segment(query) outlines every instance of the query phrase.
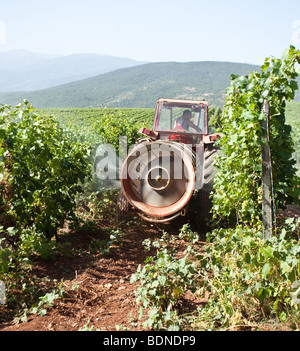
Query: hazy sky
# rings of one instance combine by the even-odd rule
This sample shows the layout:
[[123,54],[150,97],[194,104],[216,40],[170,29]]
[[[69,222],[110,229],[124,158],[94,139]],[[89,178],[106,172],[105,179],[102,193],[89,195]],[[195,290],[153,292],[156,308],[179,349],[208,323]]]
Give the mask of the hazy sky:
[[0,0],[0,50],[23,49],[49,54],[62,55],[77,53],[95,53],[125,57],[146,61],[199,61],[208,60],[241,62],[262,64],[265,57],[273,56],[280,57],[285,48],[292,44],[298,48],[300,47],[300,0],[206,0],[57,0]]

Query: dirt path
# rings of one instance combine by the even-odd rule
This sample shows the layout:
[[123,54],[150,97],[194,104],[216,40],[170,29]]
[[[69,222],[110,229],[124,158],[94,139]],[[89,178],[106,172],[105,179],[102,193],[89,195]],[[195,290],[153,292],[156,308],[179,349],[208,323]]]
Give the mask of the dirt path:
[[[56,260],[41,261],[36,265],[34,273],[41,278],[47,276],[51,279],[63,280],[63,286],[66,292],[63,299],[58,299],[53,307],[47,311],[46,316],[34,315],[27,315],[27,322],[15,324],[11,321],[0,325],[0,331],[75,331],[85,327],[94,329],[110,331],[116,329],[118,325],[121,330],[143,330],[138,318],[138,309],[135,293],[136,286],[130,283],[131,275],[136,272],[138,265],[144,262],[146,255],[142,247],[142,241],[147,238],[157,238],[162,234],[152,226],[143,225],[130,231],[126,237],[122,247],[115,246],[106,258],[101,253],[88,256],[77,256],[70,258],[60,257]],[[78,249],[81,245],[86,245],[89,238],[83,235],[77,235],[72,244]]]
[[[70,258],[61,255],[57,259],[43,260],[38,261],[32,273],[39,277],[47,277],[61,281],[65,290],[64,298],[57,300],[52,308],[48,309],[45,316],[37,315],[28,315],[26,322],[15,324],[13,320],[0,324],[0,331],[76,331],[83,328],[95,330],[109,331],[120,330],[144,330],[138,318],[139,308],[136,303],[135,291],[137,284],[130,284],[131,275],[135,273],[139,264],[143,264],[145,259],[149,254],[144,253],[141,242],[147,238],[158,239],[161,235],[161,231],[154,225],[142,223],[138,226],[131,229],[125,238],[122,247],[114,246],[109,255],[105,257],[101,253],[81,255],[79,250],[87,248],[95,237],[88,234],[75,234],[67,239],[78,254]],[[285,215],[300,217],[300,207],[290,206]],[[196,301],[200,304],[205,301]]]

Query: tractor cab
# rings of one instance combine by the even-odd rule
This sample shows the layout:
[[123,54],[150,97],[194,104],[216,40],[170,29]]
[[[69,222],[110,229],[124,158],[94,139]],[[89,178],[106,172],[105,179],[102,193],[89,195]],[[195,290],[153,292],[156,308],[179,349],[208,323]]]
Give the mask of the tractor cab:
[[153,131],[157,133],[160,140],[169,140],[176,141],[187,144],[199,144],[203,138],[203,135],[208,135],[208,103],[204,101],[189,101],[165,99],[159,99],[157,102],[154,122],[153,127]]

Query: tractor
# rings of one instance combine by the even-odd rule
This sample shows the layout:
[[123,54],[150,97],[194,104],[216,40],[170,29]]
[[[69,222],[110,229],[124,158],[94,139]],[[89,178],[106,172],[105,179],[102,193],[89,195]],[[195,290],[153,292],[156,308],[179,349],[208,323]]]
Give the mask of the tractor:
[[156,106],[155,116],[152,130],[141,128],[140,133],[144,136],[137,140],[135,145],[124,161],[121,171],[121,189],[118,200],[117,212],[120,216],[130,208],[146,221],[160,223],[169,222],[179,216],[185,216],[193,200],[196,210],[196,221],[198,226],[203,224],[204,218],[208,216],[210,209],[210,199],[209,195],[213,188],[214,169],[213,162],[218,150],[213,144],[220,135],[216,134],[209,134],[208,123],[208,103],[204,101],[178,100],[172,99],[158,99]]

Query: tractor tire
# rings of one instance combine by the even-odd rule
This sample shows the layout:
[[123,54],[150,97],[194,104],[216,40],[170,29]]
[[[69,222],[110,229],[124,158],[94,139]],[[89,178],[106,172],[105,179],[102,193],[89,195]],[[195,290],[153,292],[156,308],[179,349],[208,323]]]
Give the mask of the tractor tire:
[[212,145],[208,145],[205,150],[204,155],[204,167],[203,186],[201,190],[202,190],[209,193],[214,190],[213,189],[213,184],[214,180],[215,172],[214,162],[215,156],[219,154],[219,148],[217,148]]
[[219,154],[219,149],[212,145],[208,145],[205,150],[204,157],[204,164],[203,185],[202,189],[197,192],[196,197],[196,222],[197,230],[202,233],[205,233],[211,229],[208,223],[212,218],[211,210],[212,208],[212,201],[210,197],[211,192],[213,191],[213,187],[215,172],[214,162],[215,156]]

